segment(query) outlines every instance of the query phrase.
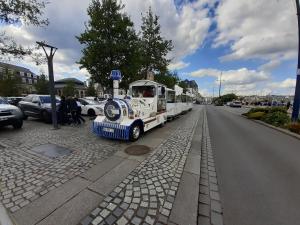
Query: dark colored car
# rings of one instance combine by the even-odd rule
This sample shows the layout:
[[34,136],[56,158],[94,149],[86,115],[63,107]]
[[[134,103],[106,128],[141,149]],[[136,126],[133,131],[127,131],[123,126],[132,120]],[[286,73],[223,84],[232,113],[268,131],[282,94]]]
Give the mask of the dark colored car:
[[15,129],[19,129],[22,127],[23,123],[22,113],[20,109],[17,107],[9,104],[4,98],[0,97],[0,127],[12,125]]
[[[48,123],[52,122],[51,121],[52,116],[51,101],[51,97],[48,95],[28,95],[21,100],[18,105],[21,110],[22,110],[24,117],[24,119],[27,119],[27,117],[32,117],[39,118],[43,120]],[[56,99],[57,106],[60,100],[56,97]]]

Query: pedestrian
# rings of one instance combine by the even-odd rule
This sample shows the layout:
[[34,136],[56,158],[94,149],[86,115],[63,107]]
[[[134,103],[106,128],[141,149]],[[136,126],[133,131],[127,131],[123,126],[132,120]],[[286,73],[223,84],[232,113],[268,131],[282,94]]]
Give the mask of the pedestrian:
[[79,100],[77,99],[79,98],[75,98],[77,105],[77,111],[76,115],[78,123],[79,124],[81,124],[81,120],[84,124],[85,122],[85,120],[81,115],[82,108],[80,107],[82,106]]
[[77,103],[75,99],[73,97],[69,96],[68,99],[68,112],[70,112],[72,120],[73,125],[74,124],[78,124],[77,109],[78,111],[77,107]]
[[67,104],[64,96],[61,96],[61,100],[59,105],[58,108],[58,114],[59,122],[61,125],[65,125],[65,124],[67,121]]

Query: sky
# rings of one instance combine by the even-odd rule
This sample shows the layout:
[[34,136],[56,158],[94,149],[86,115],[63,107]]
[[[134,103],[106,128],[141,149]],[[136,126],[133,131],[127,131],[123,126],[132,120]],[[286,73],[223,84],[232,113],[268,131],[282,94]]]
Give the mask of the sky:
[[[165,39],[172,40],[174,48],[168,57],[172,60],[169,69],[177,72],[181,79],[195,80],[199,87],[199,92],[204,96],[218,95],[220,78],[222,82],[221,94],[232,93],[240,95],[261,95],[272,94],[289,95],[294,94],[296,79],[297,55],[298,44],[297,37],[297,20],[294,0],[173,0],[121,0],[125,6],[124,10],[134,23],[136,30],[140,31],[141,21],[141,13],[145,13],[150,6],[155,14],[159,16],[162,34]],[[24,25],[18,25],[0,26],[0,32],[4,31],[15,38],[17,42],[25,45],[31,45],[38,41],[44,41],[59,48],[54,58],[54,66],[55,80],[67,77],[75,77],[84,81],[90,76],[85,69],[80,69],[76,62],[80,60],[82,47],[75,37],[84,31],[85,25],[88,20],[87,11],[90,1],[74,0],[50,0],[45,10],[44,17],[48,18],[50,22],[49,26],[41,28]],[[38,74],[42,72],[47,73],[47,65],[41,65],[37,66],[29,57],[22,60],[12,60],[11,63],[26,67]]]

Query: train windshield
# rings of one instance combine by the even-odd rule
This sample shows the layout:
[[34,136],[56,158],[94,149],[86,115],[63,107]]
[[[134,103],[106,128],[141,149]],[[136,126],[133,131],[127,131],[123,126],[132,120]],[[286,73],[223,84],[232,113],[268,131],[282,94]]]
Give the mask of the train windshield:
[[132,86],[131,94],[133,98],[151,98],[155,97],[156,91],[156,90],[155,86]]

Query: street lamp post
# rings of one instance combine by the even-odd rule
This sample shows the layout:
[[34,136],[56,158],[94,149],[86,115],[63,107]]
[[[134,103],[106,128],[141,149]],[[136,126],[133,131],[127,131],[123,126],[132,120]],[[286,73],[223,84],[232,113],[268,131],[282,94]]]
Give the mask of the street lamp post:
[[[50,88],[51,104],[52,114],[52,122],[54,129],[58,129],[57,117],[56,108],[56,101],[54,85],[54,81],[53,62],[53,58],[57,48],[44,43],[45,42],[36,42],[38,45],[42,47],[46,55],[46,56],[48,63],[49,82]],[[48,54],[45,48],[49,48],[50,49],[50,53]]]
[[297,71],[297,75],[295,91],[293,107],[292,117],[292,121],[296,122],[299,116],[300,98],[300,7],[299,0],[296,0],[297,15],[298,25],[298,60]]

